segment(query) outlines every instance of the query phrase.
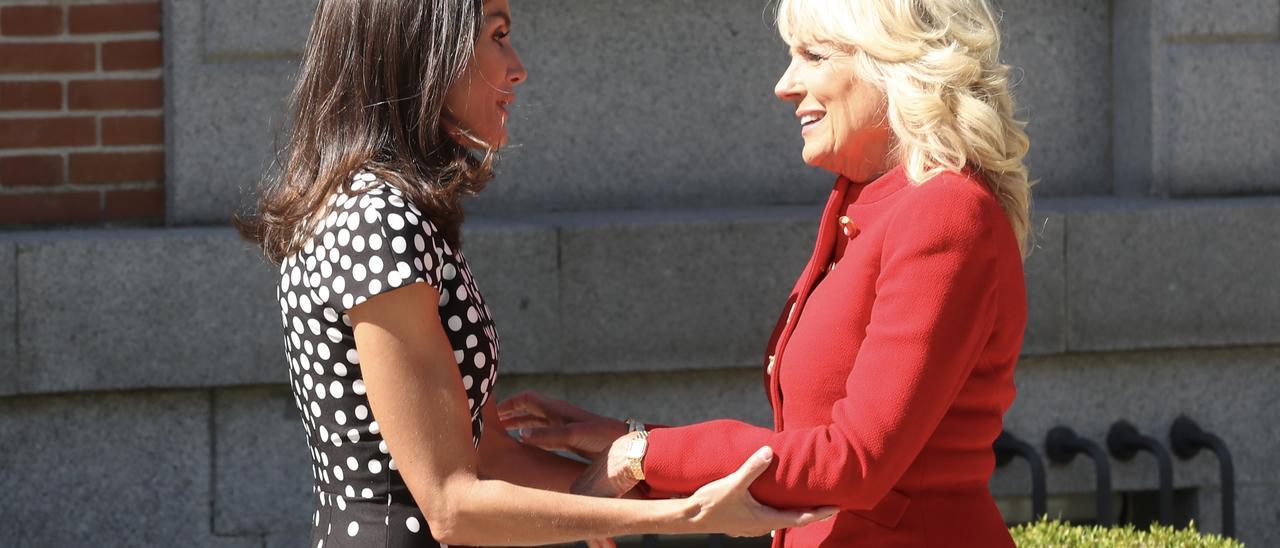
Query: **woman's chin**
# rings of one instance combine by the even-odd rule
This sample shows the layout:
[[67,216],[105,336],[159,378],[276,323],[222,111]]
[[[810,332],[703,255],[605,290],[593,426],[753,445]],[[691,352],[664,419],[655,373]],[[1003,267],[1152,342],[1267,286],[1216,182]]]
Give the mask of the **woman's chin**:
[[812,167],[820,167],[821,154],[815,151],[811,151],[807,145],[802,152],[802,158],[804,163]]
[[802,153],[802,157],[805,164],[811,167],[821,168],[838,173],[838,171],[833,169],[829,164],[828,160],[829,156],[825,151],[811,150],[807,146]]

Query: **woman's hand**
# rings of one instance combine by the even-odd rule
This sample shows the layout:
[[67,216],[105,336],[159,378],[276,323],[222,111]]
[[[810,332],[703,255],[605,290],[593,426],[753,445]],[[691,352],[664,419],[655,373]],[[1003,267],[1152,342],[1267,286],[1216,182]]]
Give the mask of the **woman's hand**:
[[506,430],[517,429],[522,442],[550,451],[569,451],[594,461],[610,448],[612,443],[627,432],[626,424],[622,421],[601,416],[582,409],[561,400],[551,398],[534,391],[525,391],[498,404],[499,419]]
[[615,439],[605,451],[601,452],[571,487],[571,493],[591,496],[613,498],[620,497],[632,490],[639,482],[630,475],[626,453],[633,436],[627,435]]
[[691,520],[697,533],[724,533],[731,536],[748,537],[760,536],[777,529],[800,527],[814,522],[831,518],[838,512],[838,508],[830,507],[817,508],[807,511],[781,511],[759,504],[748,492],[749,485],[769,467],[772,457],[772,449],[766,446],[757,451],[737,470],[728,476],[705,485],[692,494],[687,500],[691,503]]

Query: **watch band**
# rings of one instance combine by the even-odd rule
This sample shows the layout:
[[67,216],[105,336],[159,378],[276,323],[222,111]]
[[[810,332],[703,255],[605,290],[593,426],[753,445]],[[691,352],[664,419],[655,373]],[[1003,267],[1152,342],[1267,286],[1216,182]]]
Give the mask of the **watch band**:
[[641,429],[627,435],[632,437],[627,450],[627,460],[628,470],[632,478],[637,481],[645,481],[645,476],[643,467],[644,457],[647,452],[647,443],[648,433],[644,430],[642,425]]

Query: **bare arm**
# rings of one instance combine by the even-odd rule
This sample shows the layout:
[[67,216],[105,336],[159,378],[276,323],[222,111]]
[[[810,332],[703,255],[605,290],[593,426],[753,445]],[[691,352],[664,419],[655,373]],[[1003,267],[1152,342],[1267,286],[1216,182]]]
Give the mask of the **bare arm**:
[[496,408],[497,396],[491,393],[490,401],[483,407],[484,420],[488,430],[481,439],[479,464],[482,477],[501,480],[527,487],[567,493],[570,487],[586,468],[586,464],[566,458],[544,450],[517,442],[503,432]]
[[391,453],[438,541],[450,544],[495,545],[536,545],[650,532],[667,533],[722,531],[740,535],[762,534],[771,529],[797,526],[831,515],[830,508],[818,513],[783,513],[760,506],[746,494],[746,486],[767,467],[772,452],[763,451],[739,472],[713,483],[684,500],[645,501],[590,498],[521,487],[502,480],[481,479],[477,452],[471,447],[468,408],[461,378],[436,310],[439,294],[428,284],[418,283],[376,296],[349,310],[369,400]]

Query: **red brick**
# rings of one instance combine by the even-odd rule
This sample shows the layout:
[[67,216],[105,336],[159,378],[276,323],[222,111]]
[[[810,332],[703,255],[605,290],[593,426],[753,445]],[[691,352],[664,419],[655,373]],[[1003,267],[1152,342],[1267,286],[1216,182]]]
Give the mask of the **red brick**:
[[63,27],[63,9],[59,6],[8,6],[0,9],[0,34],[12,36],[48,36],[61,34]]
[[69,27],[71,34],[110,33],[153,31],[159,31],[161,27],[161,10],[159,2],[148,2],[144,3],[85,5],[70,5]]
[[90,153],[71,153],[69,164],[69,178],[72,183],[153,182],[164,181],[164,155],[162,151],[150,152],[112,152]]
[[122,117],[106,117],[102,119],[102,137],[104,145],[134,145],[163,144],[164,133],[163,118],[159,116],[126,116]]
[[99,220],[101,216],[101,197],[98,192],[51,192],[11,194],[0,194],[0,223],[29,223],[86,221]]
[[32,156],[19,156],[0,158],[0,185],[7,186],[50,186],[64,183],[64,162],[61,155],[34,155]]
[[140,70],[160,68],[162,64],[162,47],[159,39],[109,42],[103,44],[102,55],[103,69],[108,71],[125,70]]
[[165,210],[165,196],[163,188],[149,189],[112,190],[105,193],[105,215],[108,220],[124,220],[163,219]]
[[90,146],[96,144],[96,121],[90,117],[64,117],[62,118],[0,118],[0,149],[46,147]]
[[94,71],[96,67],[96,45],[84,43],[0,43],[0,73],[46,73]]
[[93,80],[73,81],[69,82],[68,105],[72,110],[150,109],[158,109],[163,107],[163,87],[160,79],[145,79],[143,80]]
[[59,110],[62,106],[62,84],[58,82],[0,82],[0,110]]

